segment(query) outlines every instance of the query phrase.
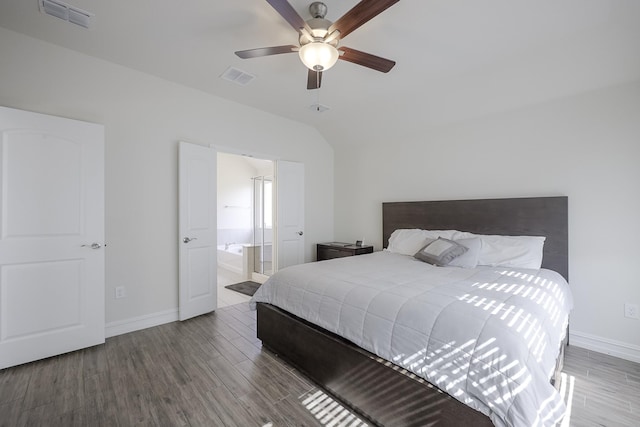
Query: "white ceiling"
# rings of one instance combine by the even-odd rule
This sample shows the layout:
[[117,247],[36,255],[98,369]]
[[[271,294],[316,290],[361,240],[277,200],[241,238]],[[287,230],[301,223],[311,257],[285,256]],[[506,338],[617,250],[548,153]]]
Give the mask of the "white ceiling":
[[[306,70],[295,53],[245,60],[235,57],[234,51],[259,47],[296,44],[298,35],[265,0],[182,0],[67,0],[70,5],[95,13],[95,25],[90,31],[38,12],[38,0],[1,0],[0,5],[0,26],[97,57],[316,127],[331,144],[391,139],[417,133],[422,129],[499,112],[640,78],[640,0],[402,0],[345,38],[340,44],[397,61],[396,67],[387,74],[342,61],[323,75],[323,85],[319,92],[306,90]],[[231,65],[258,77],[245,87],[218,78]],[[356,4],[358,0],[326,0],[329,20],[334,21]],[[307,20],[309,0],[289,0],[295,9]],[[319,99],[320,103],[330,107],[329,111],[314,114],[308,107]]]

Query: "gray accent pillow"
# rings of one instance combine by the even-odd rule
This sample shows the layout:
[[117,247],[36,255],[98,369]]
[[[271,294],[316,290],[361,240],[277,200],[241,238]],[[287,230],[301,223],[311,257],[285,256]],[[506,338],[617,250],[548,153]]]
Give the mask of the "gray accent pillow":
[[429,243],[414,255],[415,258],[433,265],[440,266],[446,266],[453,260],[468,251],[467,247],[452,240],[441,238],[439,238]]

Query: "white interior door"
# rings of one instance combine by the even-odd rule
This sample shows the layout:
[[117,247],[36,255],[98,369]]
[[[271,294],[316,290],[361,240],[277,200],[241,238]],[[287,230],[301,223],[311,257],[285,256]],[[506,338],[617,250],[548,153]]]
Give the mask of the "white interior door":
[[105,335],[104,316],[104,128],[100,125],[0,107],[0,365],[0,369],[103,343]]
[[216,165],[216,151],[209,147],[180,142],[179,147],[179,314],[180,321],[213,311],[217,308],[217,252]]
[[276,213],[277,253],[277,270],[293,265],[299,264],[304,262],[305,247],[304,230],[304,164],[290,161],[276,161],[276,189],[277,209]]

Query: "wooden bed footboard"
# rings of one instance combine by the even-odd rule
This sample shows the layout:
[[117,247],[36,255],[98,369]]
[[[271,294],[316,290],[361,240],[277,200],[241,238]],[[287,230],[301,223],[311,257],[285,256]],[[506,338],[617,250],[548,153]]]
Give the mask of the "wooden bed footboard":
[[494,426],[487,416],[463,404],[425,381],[379,358],[336,335],[269,304],[257,303],[257,333],[264,346],[298,369],[320,386],[374,425],[399,427],[432,425],[457,427],[463,425],[471,425],[475,427]]

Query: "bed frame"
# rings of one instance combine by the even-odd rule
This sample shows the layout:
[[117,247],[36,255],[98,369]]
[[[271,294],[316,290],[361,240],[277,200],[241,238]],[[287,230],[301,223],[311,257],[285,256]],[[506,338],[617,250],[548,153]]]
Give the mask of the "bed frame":
[[[324,389],[374,425],[381,426],[448,426],[473,425],[477,427],[493,425],[487,416],[470,408],[418,377],[356,346],[348,341],[272,305],[259,303],[257,310],[257,333],[264,346],[297,368]],[[383,203],[383,239],[385,247],[392,232],[397,228],[454,229],[482,234],[523,235],[539,235],[547,237],[544,248],[543,267],[555,270],[568,279],[568,197],[543,197],[535,198],[497,199]],[[564,349],[562,344],[557,367],[557,373],[561,369]]]

